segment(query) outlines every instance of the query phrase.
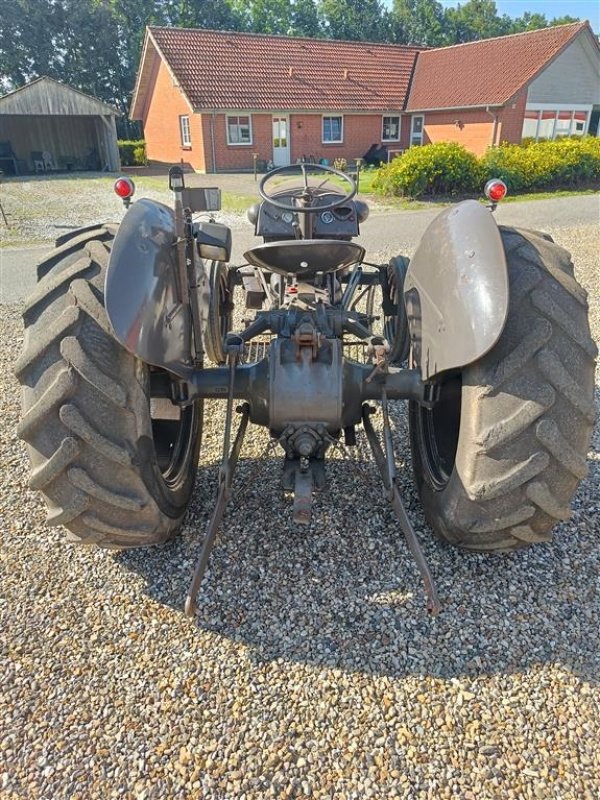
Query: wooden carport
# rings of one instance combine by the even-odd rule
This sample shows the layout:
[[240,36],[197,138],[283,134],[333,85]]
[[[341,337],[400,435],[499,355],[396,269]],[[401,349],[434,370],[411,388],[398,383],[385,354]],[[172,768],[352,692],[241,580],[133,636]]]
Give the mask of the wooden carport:
[[41,77],[20,88],[0,97],[0,169],[6,174],[21,174],[25,172],[91,170],[119,171],[120,165],[115,119],[119,112],[106,103],[47,77]]

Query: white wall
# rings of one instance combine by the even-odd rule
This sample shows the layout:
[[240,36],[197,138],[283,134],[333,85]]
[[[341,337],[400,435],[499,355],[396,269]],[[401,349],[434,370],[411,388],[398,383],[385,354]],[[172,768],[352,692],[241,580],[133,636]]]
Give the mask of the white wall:
[[600,52],[590,39],[588,32],[585,30],[529,85],[527,104],[538,103],[554,103],[573,106],[573,104],[600,104]]

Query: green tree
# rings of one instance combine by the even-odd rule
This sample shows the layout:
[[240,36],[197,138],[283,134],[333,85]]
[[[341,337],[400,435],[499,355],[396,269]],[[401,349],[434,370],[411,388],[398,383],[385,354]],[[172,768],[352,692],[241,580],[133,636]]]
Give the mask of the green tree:
[[57,31],[62,28],[64,15],[61,5],[50,0],[2,0],[2,10],[0,14],[0,83],[7,88],[17,87],[36,77],[46,75],[56,78],[61,78],[61,55],[56,49],[54,43]]
[[394,0],[391,16],[394,41],[405,44],[415,44],[433,47],[446,43],[446,36],[444,10],[439,0]]
[[[241,21],[239,11],[234,10],[231,3],[226,0],[167,0],[163,2],[159,0],[149,0],[154,7],[153,11],[155,15],[163,15],[168,24],[179,27],[193,27],[222,30],[236,30],[240,27]],[[113,0],[116,5],[120,5],[122,0]],[[247,4],[240,4],[241,8]]]
[[564,16],[556,17],[552,18],[549,22],[549,26],[557,26],[576,23],[581,21],[581,19],[573,17],[569,15],[562,15]]
[[567,15],[566,16],[558,17],[548,20],[544,14],[540,13],[534,13],[526,12],[520,17],[512,20],[511,25],[511,32],[516,33],[545,28],[551,26],[561,25],[574,23],[579,21],[578,19]]
[[286,34],[289,28],[292,13],[291,0],[234,0],[233,8],[239,17],[242,29],[257,33],[272,34]]
[[380,0],[321,0],[321,10],[323,17],[325,35],[330,38],[363,41],[386,41],[389,35],[388,16]]
[[290,25],[288,31],[289,35],[316,38],[322,36],[322,23],[320,14],[320,10],[315,0],[292,0]]
[[520,17],[512,20],[512,32],[521,32],[548,27],[548,21],[546,17],[543,13],[536,13],[526,12]]
[[463,5],[459,5],[455,8],[447,8],[445,15],[447,32],[449,43],[457,43],[504,35],[513,31],[513,22],[507,15],[499,16],[494,0],[469,0]]

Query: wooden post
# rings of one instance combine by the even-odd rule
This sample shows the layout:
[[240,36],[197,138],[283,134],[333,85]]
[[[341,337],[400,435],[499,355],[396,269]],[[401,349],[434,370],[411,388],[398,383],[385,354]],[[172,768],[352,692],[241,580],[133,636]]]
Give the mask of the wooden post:
[[[8,229],[9,228],[10,228],[7,218],[2,205],[1,200],[0,201],[0,212],[2,216],[4,223]],[[1,184],[1,180],[4,173],[0,170],[0,182]]]

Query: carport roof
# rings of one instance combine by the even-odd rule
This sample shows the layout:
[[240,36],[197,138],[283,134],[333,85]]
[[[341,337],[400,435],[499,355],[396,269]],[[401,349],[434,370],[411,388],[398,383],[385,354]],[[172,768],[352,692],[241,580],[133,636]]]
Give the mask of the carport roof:
[[22,87],[8,93],[0,98],[0,112],[4,114],[49,116],[54,115],[87,116],[106,115],[120,116],[120,112],[108,104],[69,86],[63,84],[47,76],[43,76],[34,80]]
[[367,42],[322,40],[207,30],[150,27],[147,32],[145,45],[132,105],[131,118],[142,119],[146,93],[152,91],[152,75],[157,53],[162,56],[193,110],[307,110],[374,111],[401,110],[404,106],[415,61],[420,48]]

